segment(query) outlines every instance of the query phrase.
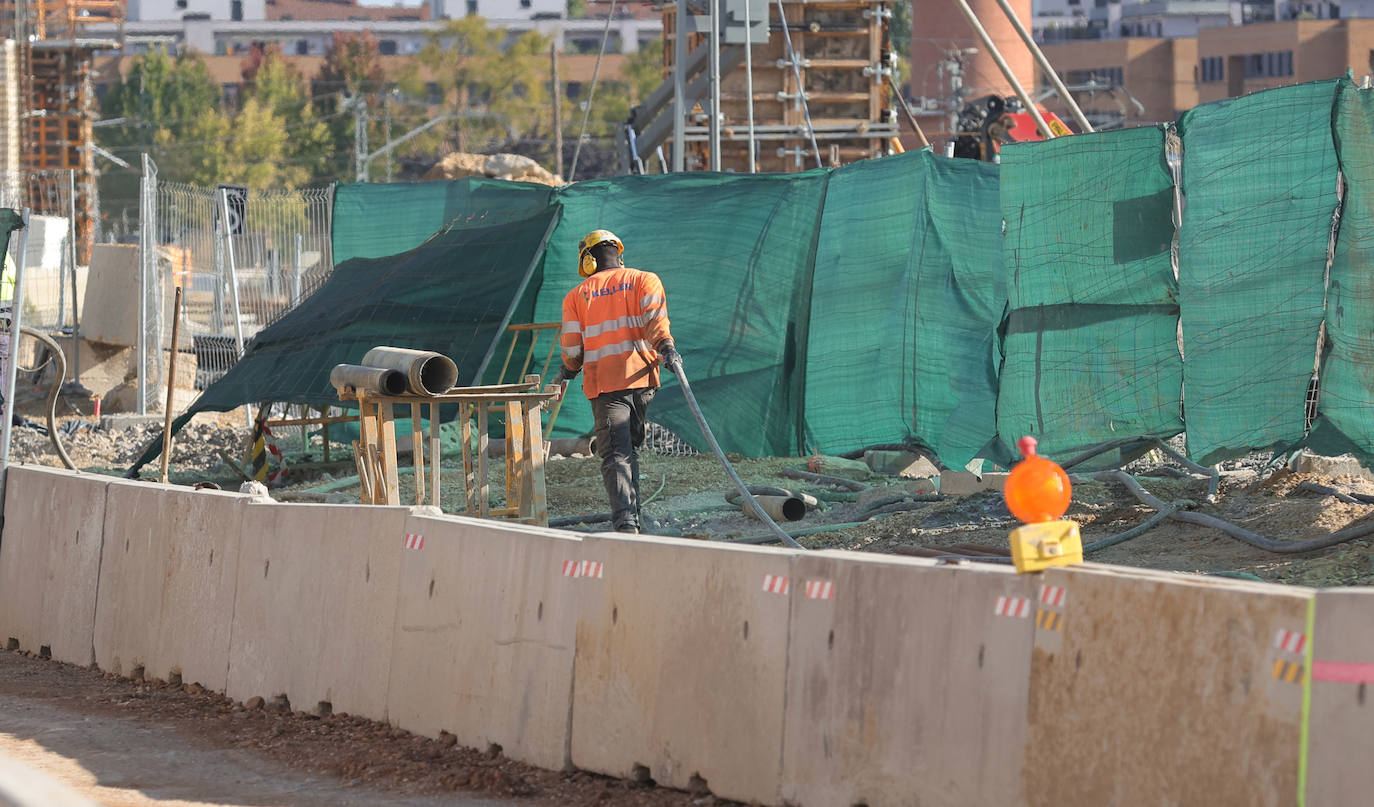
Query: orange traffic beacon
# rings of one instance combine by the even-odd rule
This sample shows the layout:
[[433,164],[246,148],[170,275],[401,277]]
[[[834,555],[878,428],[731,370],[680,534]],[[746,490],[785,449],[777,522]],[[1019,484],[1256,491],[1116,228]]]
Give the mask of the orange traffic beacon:
[[1012,531],[1009,536],[1014,565],[1020,573],[1038,571],[1051,566],[1068,565],[1082,562],[1082,544],[1077,522],[1060,519],[1071,503],[1072,488],[1067,473],[1056,463],[1035,454],[1036,440],[1026,435],[1017,444],[1025,458],[1011,470],[1006,481],[1004,495],[1008,508],[1025,525]]

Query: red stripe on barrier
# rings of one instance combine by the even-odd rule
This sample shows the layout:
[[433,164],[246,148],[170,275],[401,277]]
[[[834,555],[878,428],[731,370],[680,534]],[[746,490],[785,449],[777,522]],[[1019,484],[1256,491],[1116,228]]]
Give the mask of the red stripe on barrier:
[[1366,683],[1374,683],[1374,663],[1314,661],[1311,668],[1312,681],[1361,684]]

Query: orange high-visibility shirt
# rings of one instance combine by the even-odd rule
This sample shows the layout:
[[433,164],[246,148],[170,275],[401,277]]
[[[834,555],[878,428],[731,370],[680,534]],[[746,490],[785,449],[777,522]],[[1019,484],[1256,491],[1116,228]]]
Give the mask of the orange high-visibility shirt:
[[658,344],[671,337],[664,287],[656,274],[629,268],[601,270],[585,280],[566,295],[563,304],[563,323],[560,342],[563,365],[571,370],[583,369],[583,391],[590,400],[605,392],[659,386]]

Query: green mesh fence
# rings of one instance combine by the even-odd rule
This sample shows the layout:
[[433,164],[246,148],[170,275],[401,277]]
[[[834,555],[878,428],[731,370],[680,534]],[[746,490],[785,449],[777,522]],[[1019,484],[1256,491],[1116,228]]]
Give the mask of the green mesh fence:
[[500,223],[535,215],[548,207],[553,189],[543,185],[502,181],[476,177],[466,177],[459,180],[384,184],[352,184],[336,186],[333,203],[332,247],[336,266],[354,257],[377,258],[404,253],[422,243],[455,219],[470,223]]
[[[174,424],[177,430],[200,411],[227,411],[247,403],[278,402],[327,406],[340,404],[328,374],[339,363],[359,363],[370,347],[386,345],[438,351],[456,360],[460,385],[472,385],[492,357],[502,327],[521,313],[514,304],[537,273],[538,257],[558,215],[551,207],[532,217],[493,224],[457,220],[416,248],[399,255],[380,259],[355,258],[337,266],[327,282],[292,311],[256,335],[241,360],[202,394]],[[143,454],[134,469],[158,456],[160,439]]]
[[1337,163],[1330,123],[1338,81],[1324,81],[1283,88],[1201,106],[1185,113],[1180,124],[1184,142],[1183,188],[1186,198],[1180,235],[1179,288],[1184,346],[1184,406],[1190,455],[1207,463],[1258,449],[1296,443],[1304,437],[1306,391],[1313,371],[1322,311],[1332,216],[1337,207]]
[[1338,239],[1331,269],[1325,317],[1328,352],[1322,367],[1318,417],[1312,428],[1311,443],[1314,449],[1327,453],[1355,452],[1366,464],[1374,463],[1374,327],[1374,280],[1370,279],[1374,261],[1374,93],[1344,82],[1339,92],[1335,120],[1335,144],[1346,186]]
[[1177,339],[1178,308],[1170,251],[1173,234],[1174,182],[1166,164],[1163,128],[1137,128],[1014,146],[1003,149],[1001,199],[1006,226],[1005,249],[1008,308],[997,409],[997,430],[1007,442],[1026,434],[1040,436],[1041,451],[1052,456],[1073,453],[1094,444],[1134,436],[1171,436],[1183,430],[1179,406],[1182,368]]
[[[1174,188],[1164,129],[1149,127],[1009,147],[1000,167],[918,153],[795,175],[692,174],[612,178],[556,189],[486,180],[339,187],[334,216],[336,256],[401,254],[341,265],[332,284],[257,338],[243,364],[207,393],[196,408],[224,408],[252,401],[326,402],[332,393],[320,383],[336,359],[333,348],[291,343],[315,339],[311,323],[366,316],[386,327],[349,326],[359,341],[448,345],[468,372],[475,353],[505,355],[492,311],[508,312],[513,322],[558,321],[563,295],[577,283],[575,245],[589,229],[610,228],[627,243],[626,264],[659,273],[667,287],[673,331],[706,414],[727,450],[753,456],[845,451],[893,441],[928,445],[950,466],[979,456],[1007,463],[1017,437],[1034,433],[1051,456],[1110,440],[1188,433],[1189,454],[1206,462],[1304,439],[1306,396],[1325,304],[1329,346],[1313,444],[1374,457],[1374,430],[1366,414],[1374,392],[1374,284],[1369,280],[1374,239],[1374,118],[1369,95],[1343,80],[1271,90],[1193,110],[1182,119],[1182,188]],[[421,269],[442,312],[422,305],[403,317],[349,308],[358,288]],[[699,448],[701,439],[670,376],[651,416]],[[1350,187],[1327,298],[1326,273],[1337,194],[1337,148]],[[558,435],[589,432],[590,410],[575,384],[558,420]],[[1186,199],[1177,236],[1177,272],[1170,256],[1178,192]],[[411,253],[443,221],[455,227]],[[542,251],[540,224],[560,215]],[[455,329],[448,305],[477,330]]]
[[[556,194],[563,214],[545,255],[545,269],[534,312],[536,321],[559,321],[563,296],[581,280],[576,270],[576,245],[584,234],[599,227],[613,230],[626,245],[625,265],[659,274],[665,285],[672,331],[704,413],[725,449],[752,456],[797,454],[800,450],[801,351],[805,344],[815,238],[828,176],[824,171],[801,174],[748,176],[699,173],[626,177],[577,183]],[[700,450],[706,447],[671,374],[665,374],[664,386],[652,404],[651,416]],[[575,381],[558,419],[556,434],[579,434],[591,431],[590,407]]]
[[923,152],[849,165],[832,173],[826,197],[811,292],[811,309],[806,360],[805,416],[809,448],[834,453],[862,446],[902,441],[926,444],[950,464],[964,465],[988,443],[993,428],[997,368],[994,337],[1003,302],[998,291],[1001,265],[996,166],[968,161],[948,161]]

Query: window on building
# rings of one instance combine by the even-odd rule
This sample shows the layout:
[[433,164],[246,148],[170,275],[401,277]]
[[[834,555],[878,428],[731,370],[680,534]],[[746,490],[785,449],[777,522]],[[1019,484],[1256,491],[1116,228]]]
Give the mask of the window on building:
[[1279,51],[1254,54],[1250,54],[1244,57],[1245,71],[1245,78],[1260,78],[1287,77],[1293,75],[1293,56],[1292,51]]
[[301,39],[296,41],[295,46],[295,53],[298,55],[309,55],[309,40]]
[[1206,57],[1200,60],[1201,70],[1201,81],[1204,83],[1219,82],[1224,80],[1224,69],[1225,61],[1223,57]]
[[426,82],[425,87],[427,102],[430,104],[438,104],[441,100],[439,86],[437,82]]
[[397,55],[397,44],[395,40],[383,39],[378,42],[378,52],[382,55]]
[[175,5],[178,10],[186,10],[188,7],[188,0],[176,0]]
[[1124,69],[1119,66],[1114,66],[1068,71],[1065,75],[1065,81],[1070,84],[1086,84],[1091,82],[1101,85],[1122,85],[1124,81]]
[[469,16],[473,16],[478,14],[478,4],[477,0],[466,0],[466,14]]
[[524,9],[528,9],[532,7],[532,0],[520,0],[520,7]]
[[231,0],[231,21],[243,21],[243,4],[242,0]]
[[241,86],[237,84],[222,84],[222,100],[224,108],[237,109]]

